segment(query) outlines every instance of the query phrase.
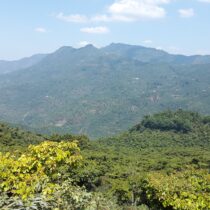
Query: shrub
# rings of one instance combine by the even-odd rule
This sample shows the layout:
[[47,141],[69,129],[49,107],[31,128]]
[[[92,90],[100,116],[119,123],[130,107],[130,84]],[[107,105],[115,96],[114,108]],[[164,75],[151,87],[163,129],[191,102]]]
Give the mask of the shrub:
[[79,149],[76,142],[59,142],[61,143],[47,141],[49,142],[44,142],[36,146],[29,146],[28,150],[18,158],[17,158],[9,153],[5,155],[0,154],[0,192],[3,193],[4,192],[11,196],[20,196],[24,201],[29,197],[33,197],[34,194],[39,193],[48,194],[52,194],[58,183],[57,179],[58,181],[62,176],[62,170],[58,170],[61,166],[66,165],[69,169],[73,169],[78,165],[82,158],[79,153]]
[[154,206],[161,206],[165,208],[173,209],[186,210],[205,210],[210,209],[210,176],[207,170],[201,170],[189,169],[184,171],[178,172],[168,175],[160,173],[152,173],[148,178],[145,188],[147,198],[147,202]]

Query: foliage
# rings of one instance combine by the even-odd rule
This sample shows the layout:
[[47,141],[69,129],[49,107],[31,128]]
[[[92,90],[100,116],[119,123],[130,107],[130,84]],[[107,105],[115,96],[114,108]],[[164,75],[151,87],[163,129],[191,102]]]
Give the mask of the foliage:
[[105,209],[109,210],[118,209],[118,207],[114,202],[107,200],[104,196],[99,193],[92,193],[88,192],[83,188],[79,188],[81,187],[71,185],[71,183],[67,182],[65,182],[57,188],[50,202],[51,202],[53,207],[60,210],[72,209],[79,210],[83,210],[81,209],[88,210],[96,210],[94,209],[101,210]]
[[147,198],[147,202],[153,205],[162,206],[165,208],[177,209],[182,210],[205,210],[210,209],[210,175],[207,170],[201,170],[189,169],[184,171],[173,173],[169,175],[161,173],[154,173],[150,174],[145,187],[146,194]]
[[5,193],[1,193],[0,202],[0,208],[3,210],[15,210],[13,209],[20,210],[49,210],[50,208],[50,207],[45,196],[36,194],[32,197],[30,197],[23,201],[20,197],[16,196],[9,196]]
[[85,188],[73,185],[73,180],[69,180],[70,176],[70,172],[78,167],[82,160],[79,149],[76,142],[63,141],[59,142],[46,141],[38,145],[33,145],[29,146],[27,151],[23,153],[20,157],[16,157],[8,153],[4,155],[0,153],[0,160],[1,164],[0,169],[0,208],[7,210],[14,209],[21,210],[25,209],[29,210],[36,209],[42,210],[57,209],[61,210],[72,209],[79,210],[86,209],[92,210],[97,209],[101,210],[105,209],[110,210],[119,208],[114,203],[114,202],[106,200],[100,193],[91,193],[86,191]]
[[81,156],[79,153],[79,149],[76,143],[62,142],[58,143],[54,142],[44,142],[39,145],[35,146],[29,146],[28,151],[17,158],[8,153],[5,155],[0,154],[0,163],[1,161],[0,170],[0,189],[2,193],[5,192],[14,196],[20,196],[24,199],[26,199],[41,191],[44,194],[50,194],[55,190],[56,184],[63,175],[60,169],[61,166],[66,165],[70,169],[76,167],[81,160]]
[[[0,158],[1,163],[0,168],[0,209],[41,209],[46,210],[57,209],[96,210],[94,209],[107,210],[167,210],[171,209],[186,210],[190,209],[195,210],[207,210],[209,203],[209,185],[210,149],[210,125],[206,119],[208,118],[195,113],[179,110],[175,112],[169,111],[148,117],[161,125],[161,121],[166,119],[172,122],[177,119],[189,122],[192,129],[186,132],[182,130],[168,129],[158,129],[151,127],[144,127],[143,122],[146,118],[139,124],[129,131],[116,136],[108,137],[93,141],[89,141],[87,137],[82,135],[76,136],[71,134],[61,135],[55,135],[46,138],[52,140],[29,146],[28,149],[21,149],[21,152],[14,152],[11,146],[12,153],[1,153]],[[23,148],[27,145],[23,141]],[[78,147],[78,143],[81,147],[81,152]],[[78,139],[77,143],[74,139]],[[194,209],[190,207],[194,205]]]
[[88,137],[85,135],[77,135],[67,134],[61,135],[55,134],[51,136],[50,135],[50,140],[53,141],[59,142],[62,141],[66,141],[71,142],[76,140],[78,145],[81,149],[88,147],[90,142],[88,141],[90,141]]
[[20,128],[12,127],[12,126],[5,123],[0,123],[0,151],[3,152],[19,150],[22,150],[24,146],[25,147],[29,146],[31,144],[36,144],[40,143],[45,140],[46,140],[46,137],[42,135],[31,133],[33,132],[26,131]]
[[131,131],[138,130],[142,130],[146,128],[153,129],[157,129],[165,131],[169,130],[173,130],[179,132],[187,132],[192,131],[193,127],[197,125],[202,123],[202,117],[197,113],[184,111],[180,109],[179,111],[173,112],[169,110],[161,113],[155,114],[151,116],[145,116],[142,121],[141,124],[136,125],[135,127],[131,129]]
[[54,191],[51,195],[47,197],[42,194],[36,194],[32,197],[30,197],[26,200],[23,201],[20,197],[10,197],[5,194],[1,195],[0,202],[0,208],[3,210],[14,210],[12,209],[21,210],[64,210],[68,209],[77,210],[96,210],[94,209],[101,210],[119,210],[120,208],[111,200],[106,199],[102,194],[98,193],[92,193],[88,192],[83,188],[76,186],[72,185],[71,181],[67,180],[61,183],[61,185],[57,185]]
[[205,116],[203,119],[203,123],[206,124],[210,124],[210,116]]
[[182,111],[181,109],[176,112],[166,111],[166,113],[160,113],[159,116],[166,116],[170,113],[168,119],[172,118],[172,121],[177,114],[180,119],[185,119],[189,121],[193,129],[187,132],[171,130],[164,130],[150,128],[138,129],[136,125],[133,130],[121,134],[117,136],[103,138],[95,142],[91,142],[92,145],[82,151],[84,158],[84,165],[78,169],[75,180],[77,184],[84,185],[90,190],[99,190],[110,197],[115,197],[119,205],[126,206],[138,206],[146,202],[144,197],[141,196],[146,192],[143,189],[143,181],[147,174],[155,171],[161,174],[169,173],[174,173],[177,171],[183,170],[189,166],[194,167],[196,171],[200,168],[206,169],[209,168],[210,148],[210,126],[203,122],[203,117],[196,113]]

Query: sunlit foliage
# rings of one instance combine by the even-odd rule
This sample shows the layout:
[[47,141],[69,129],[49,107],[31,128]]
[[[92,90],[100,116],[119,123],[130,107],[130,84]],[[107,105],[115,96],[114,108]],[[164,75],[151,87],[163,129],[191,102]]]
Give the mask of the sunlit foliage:
[[79,149],[76,142],[69,143],[67,142],[62,142],[58,143],[54,142],[44,142],[39,145],[35,146],[29,146],[28,151],[22,155],[18,158],[9,153],[5,155],[0,154],[0,163],[1,161],[0,170],[0,188],[1,192],[5,192],[14,196],[19,196],[25,199],[32,196],[37,193],[43,192],[43,194],[51,194],[56,187],[57,183],[56,181],[62,176],[62,171],[59,170],[60,166],[66,165],[70,169],[75,167],[78,165],[82,158],[79,153]]
[[189,169],[184,171],[173,173],[168,175],[161,173],[152,173],[148,178],[147,183],[145,189],[147,198],[147,202],[153,205],[161,206],[165,208],[169,208],[183,210],[205,210],[210,209],[210,175],[207,170]]
[[[116,136],[104,138],[96,141],[90,141],[85,135],[76,136],[71,134],[50,136],[51,141],[37,140],[26,149],[27,143],[22,141],[22,147],[18,147],[15,139],[10,153],[4,152],[9,150],[10,146],[4,144],[1,149],[4,153],[0,153],[0,209],[11,210],[30,210],[34,209],[41,210],[64,210],[68,209],[77,210],[170,210],[208,210],[210,206],[210,182],[209,172],[210,162],[210,130],[209,117],[204,117],[196,113],[179,110],[176,112],[168,111],[151,116],[145,117],[143,121],[129,131]],[[2,135],[7,134],[15,130],[3,129]],[[190,126],[189,130],[184,129],[186,122]],[[24,138],[29,134],[22,132]]]

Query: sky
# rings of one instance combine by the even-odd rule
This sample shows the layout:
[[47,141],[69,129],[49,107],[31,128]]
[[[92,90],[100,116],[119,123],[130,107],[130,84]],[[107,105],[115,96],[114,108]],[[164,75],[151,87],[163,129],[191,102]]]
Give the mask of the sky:
[[50,53],[62,46],[82,47],[90,43],[98,47],[102,47],[114,43],[124,43],[156,48],[165,50],[171,53],[191,55],[194,54],[210,54],[210,0],[0,0],[0,60],[13,60],[39,53]]

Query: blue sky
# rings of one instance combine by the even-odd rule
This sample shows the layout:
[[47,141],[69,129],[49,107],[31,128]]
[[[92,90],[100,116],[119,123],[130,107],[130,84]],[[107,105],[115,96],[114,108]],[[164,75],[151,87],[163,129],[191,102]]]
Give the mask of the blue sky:
[[38,53],[46,53],[51,52],[64,45],[80,47],[88,43],[91,43],[99,47],[107,45],[113,42],[121,42],[130,44],[134,44],[163,49],[172,53],[193,54],[210,54],[210,0],[0,0],[0,59],[12,60]]

